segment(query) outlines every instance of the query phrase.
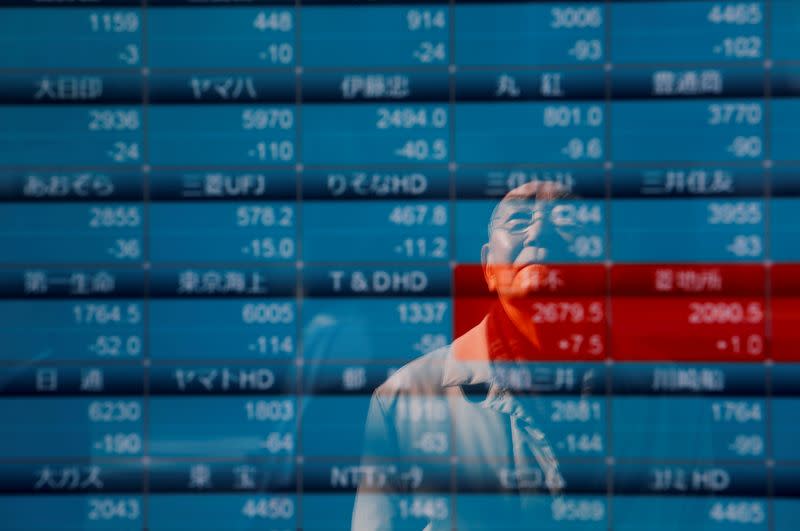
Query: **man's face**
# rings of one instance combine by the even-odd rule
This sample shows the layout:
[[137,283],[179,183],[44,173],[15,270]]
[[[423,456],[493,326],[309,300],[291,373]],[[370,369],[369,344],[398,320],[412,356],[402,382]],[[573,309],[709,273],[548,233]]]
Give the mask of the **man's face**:
[[552,183],[528,183],[512,191],[502,200],[494,211],[490,224],[489,242],[483,247],[483,258],[486,278],[489,288],[501,296],[516,297],[523,296],[531,292],[547,272],[546,261],[555,246],[562,246],[571,242],[577,229],[571,216],[563,216],[563,204],[556,201],[557,197],[563,197],[560,187]]

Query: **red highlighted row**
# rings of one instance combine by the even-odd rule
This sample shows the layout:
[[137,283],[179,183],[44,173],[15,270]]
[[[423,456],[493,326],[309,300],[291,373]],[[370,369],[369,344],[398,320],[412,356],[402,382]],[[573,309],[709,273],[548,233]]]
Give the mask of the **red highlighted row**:
[[[531,327],[537,345],[530,357],[544,361],[581,361],[613,359],[623,361],[739,362],[772,359],[779,361],[800,361],[800,264],[762,265],[626,265],[547,265],[522,269],[495,266],[487,274],[481,265],[460,265],[454,271],[454,337],[459,337],[479,323],[495,304],[510,309],[521,329]],[[496,278],[503,277],[510,280],[498,283]]]

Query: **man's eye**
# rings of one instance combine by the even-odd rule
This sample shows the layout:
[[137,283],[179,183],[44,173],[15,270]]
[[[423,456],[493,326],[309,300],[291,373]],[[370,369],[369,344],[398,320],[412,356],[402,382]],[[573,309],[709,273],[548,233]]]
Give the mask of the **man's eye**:
[[518,220],[513,220],[515,221],[510,221],[505,224],[505,227],[507,231],[514,233],[524,232],[530,225],[530,221]]

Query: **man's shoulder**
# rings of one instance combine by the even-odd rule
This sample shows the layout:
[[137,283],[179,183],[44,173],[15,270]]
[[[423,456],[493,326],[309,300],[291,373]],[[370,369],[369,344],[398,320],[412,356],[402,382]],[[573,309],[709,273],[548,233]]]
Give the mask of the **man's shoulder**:
[[450,344],[430,352],[408,363],[396,371],[380,386],[376,389],[374,396],[386,407],[390,407],[400,396],[409,395],[442,395],[451,382],[454,370],[462,364],[458,359],[479,360],[486,356],[485,320],[476,326]]
[[401,395],[414,395],[437,394],[441,393],[444,367],[451,352],[451,346],[447,345],[426,354],[408,363],[396,371],[381,385],[375,390],[375,396],[386,402],[391,402]]

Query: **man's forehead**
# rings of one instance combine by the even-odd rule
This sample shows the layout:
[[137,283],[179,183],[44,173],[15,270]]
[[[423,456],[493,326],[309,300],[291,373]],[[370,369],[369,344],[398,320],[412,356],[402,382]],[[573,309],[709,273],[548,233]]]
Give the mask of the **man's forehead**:
[[536,212],[543,212],[554,205],[556,200],[566,198],[567,194],[563,187],[558,183],[546,181],[534,181],[519,186],[508,192],[500,202],[494,207],[490,221],[490,226],[496,222],[501,222],[516,214],[525,213],[530,215]]
[[552,204],[552,201],[546,201],[529,198],[520,198],[516,199],[505,199],[496,206],[493,216],[495,220],[504,219],[515,214],[520,213],[544,212],[548,203]]
[[545,202],[555,200],[563,197],[567,194],[565,190],[560,184],[553,182],[540,181],[536,182],[530,182],[510,190],[502,199],[500,203],[531,202],[536,201]]

